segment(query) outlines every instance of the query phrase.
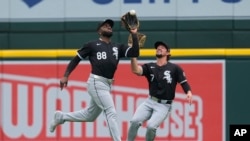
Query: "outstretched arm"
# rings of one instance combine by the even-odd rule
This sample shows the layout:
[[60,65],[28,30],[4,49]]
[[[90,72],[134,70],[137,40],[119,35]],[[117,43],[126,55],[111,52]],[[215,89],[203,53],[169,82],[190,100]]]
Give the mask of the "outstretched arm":
[[139,55],[139,45],[137,33],[137,28],[135,29],[131,29],[130,32],[132,36],[132,46],[129,50],[127,56],[128,57],[138,57]]
[[187,81],[183,83],[181,83],[182,88],[185,92],[187,95],[187,99],[190,105],[192,104],[192,94],[190,86],[188,82]]
[[142,75],[142,68],[139,64],[138,66],[137,58],[133,57],[135,58],[131,58],[131,69],[133,73],[138,75]]
[[68,82],[68,78],[72,71],[74,70],[81,60],[77,55],[70,61],[70,62],[67,67],[63,77],[61,78],[60,82],[60,86],[61,90],[65,87],[66,87]]

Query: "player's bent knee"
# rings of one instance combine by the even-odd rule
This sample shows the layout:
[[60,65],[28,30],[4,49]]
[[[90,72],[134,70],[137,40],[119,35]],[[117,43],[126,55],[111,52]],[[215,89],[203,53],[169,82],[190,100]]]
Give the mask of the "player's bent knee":
[[142,123],[138,121],[134,120],[131,120],[130,122],[132,127],[133,126],[138,127],[142,125]]
[[154,126],[149,124],[147,127],[147,130],[150,131],[154,131],[154,133],[157,129],[158,128]]

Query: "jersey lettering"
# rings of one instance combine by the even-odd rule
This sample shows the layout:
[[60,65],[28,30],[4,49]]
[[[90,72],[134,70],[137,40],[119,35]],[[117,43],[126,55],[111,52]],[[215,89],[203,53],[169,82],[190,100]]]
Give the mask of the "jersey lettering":
[[171,84],[172,82],[172,78],[170,74],[170,71],[165,71],[164,74],[163,80],[164,79],[168,80],[167,81],[167,83]]
[[154,79],[154,74],[150,74],[151,78],[151,83]]
[[112,51],[113,49],[113,54],[116,58],[117,61],[118,57],[118,48],[117,47],[113,47]]
[[107,55],[106,52],[97,52],[97,60],[106,59],[107,59]]

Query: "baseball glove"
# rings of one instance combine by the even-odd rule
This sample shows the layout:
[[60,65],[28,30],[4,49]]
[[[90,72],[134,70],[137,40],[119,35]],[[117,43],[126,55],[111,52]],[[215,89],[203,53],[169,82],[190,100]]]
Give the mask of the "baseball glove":
[[135,10],[131,10],[125,14],[121,17],[121,23],[123,27],[129,31],[132,29],[138,28],[139,26],[139,21],[136,14]]
[[[137,32],[137,35],[140,49],[142,47],[144,47],[144,44],[146,40],[146,35],[141,33]],[[128,39],[128,45],[131,46],[132,46],[132,41],[133,43],[132,39],[132,35],[130,34],[129,34]]]

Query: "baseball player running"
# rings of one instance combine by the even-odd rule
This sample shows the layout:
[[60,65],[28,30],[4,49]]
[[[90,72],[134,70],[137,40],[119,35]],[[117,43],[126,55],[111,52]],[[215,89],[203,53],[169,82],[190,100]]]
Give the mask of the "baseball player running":
[[180,83],[184,91],[187,95],[188,102],[191,104],[192,100],[192,95],[190,86],[181,67],[176,64],[169,62],[170,56],[170,48],[164,42],[158,41],[154,44],[156,51],[156,62],[148,63],[142,65],[138,65],[136,58],[131,58],[131,66],[132,72],[140,76],[145,76],[147,79],[149,87],[149,96],[136,110],[130,122],[131,123],[129,128],[128,135],[128,141],[133,141],[136,137],[138,129],[142,124],[143,122],[147,121],[146,141],[153,141],[156,135],[156,130],[160,125],[168,116],[171,110],[172,104],[175,97],[175,91],[177,83]]
[[119,133],[117,121],[117,115],[111,93],[111,87],[114,75],[120,58],[125,57],[138,57],[139,53],[139,46],[137,36],[137,29],[130,30],[133,40],[133,45],[132,47],[125,44],[120,44],[111,42],[112,32],[112,28],[114,24],[113,20],[107,19],[98,25],[97,30],[98,34],[100,35],[98,40],[88,42],[84,44],[82,48],[77,51],[77,55],[71,60],[67,67],[64,75],[60,81],[60,88],[62,89],[67,86],[68,78],[71,73],[76,67],[82,59],[88,58],[90,62],[92,69],[87,82],[87,90],[91,98],[90,105],[85,109],[77,111],[67,113],[60,111],[56,111],[53,119],[51,122],[49,130],[53,132],[58,125],[67,122],[93,122],[101,114],[102,110],[106,118],[110,133],[111,136],[114,141],[121,141],[120,133]]

